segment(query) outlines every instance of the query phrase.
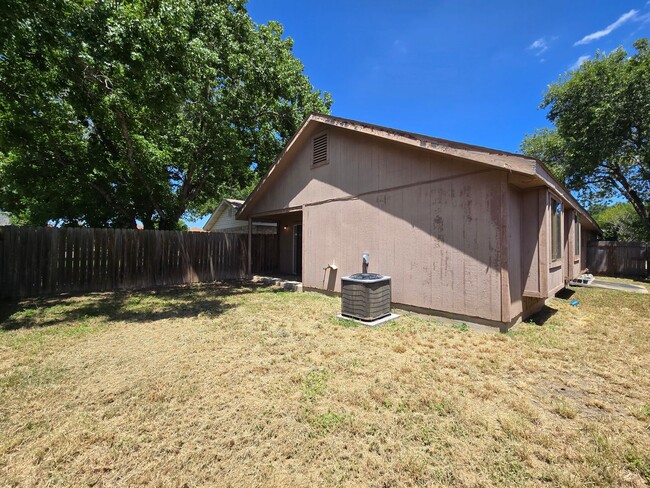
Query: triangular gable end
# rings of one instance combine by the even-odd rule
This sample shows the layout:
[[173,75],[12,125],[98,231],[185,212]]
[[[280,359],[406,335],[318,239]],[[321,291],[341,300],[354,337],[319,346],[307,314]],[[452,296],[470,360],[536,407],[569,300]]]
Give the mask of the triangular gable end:
[[243,204],[237,214],[236,219],[244,220],[248,218],[255,203],[269,183],[269,179],[281,169],[288,155],[301,146],[305,134],[311,133],[312,125],[321,125],[324,129],[329,126],[341,128],[370,135],[403,144],[481,164],[538,179],[540,184],[550,187],[560,194],[584,215],[590,223],[597,228],[595,221],[560,182],[555,178],[541,161],[524,155],[436,138],[428,136],[323,114],[310,114],[287,144],[280,155]]

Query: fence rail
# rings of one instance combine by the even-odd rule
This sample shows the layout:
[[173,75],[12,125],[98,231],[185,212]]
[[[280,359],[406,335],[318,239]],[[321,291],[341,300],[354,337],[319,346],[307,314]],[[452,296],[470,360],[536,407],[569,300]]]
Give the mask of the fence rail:
[[646,244],[638,242],[596,241],[588,242],[587,265],[590,271],[594,274],[613,276],[635,276],[646,277],[650,276],[650,247]]
[[[247,254],[247,235],[146,230],[66,228],[9,227],[0,227],[0,298],[9,299],[67,292],[104,291],[122,289],[133,289],[241,278],[246,272]],[[253,272],[270,272],[277,264],[277,235],[255,235],[253,241]]]

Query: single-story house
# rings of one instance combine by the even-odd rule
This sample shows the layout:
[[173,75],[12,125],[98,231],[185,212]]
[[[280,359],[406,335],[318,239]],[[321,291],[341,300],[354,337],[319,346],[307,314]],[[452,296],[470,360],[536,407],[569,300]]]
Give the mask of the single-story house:
[[368,271],[392,276],[392,301],[399,306],[506,328],[540,309],[546,301],[586,268],[586,241],[595,237],[598,227],[592,217],[540,161],[523,155],[459,143],[327,115],[313,114],[305,121],[238,212],[237,219],[252,221],[276,222],[279,227],[279,273],[299,275],[305,289],[340,292],[340,277],[362,271],[362,252],[371,255]]
[[[248,233],[248,223],[244,221],[235,220],[236,213],[244,202],[243,200],[231,199],[223,199],[204,226],[202,230],[210,232],[239,233],[245,234]],[[268,222],[254,222],[252,230],[253,234],[274,234],[278,231],[276,223]]]

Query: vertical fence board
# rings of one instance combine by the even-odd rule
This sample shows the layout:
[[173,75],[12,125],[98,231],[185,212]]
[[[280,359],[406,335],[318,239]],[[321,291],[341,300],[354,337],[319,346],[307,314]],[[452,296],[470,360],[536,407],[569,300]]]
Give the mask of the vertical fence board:
[[6,275],[7,257],[8,250],[5,246],[6,244],[7,232],[5,227],[0,227],[0,297],[4,296],[6,292],[5,287],[7,286],[8,280]]
[[72,283],[73,281],[73,254],[74,240],[71,229],[64,228],[62,231],[65,238],[65,248],[63,261],[64,265],[64,272],[63,279],[64,283],[62,291],[68,291],[73,289]]

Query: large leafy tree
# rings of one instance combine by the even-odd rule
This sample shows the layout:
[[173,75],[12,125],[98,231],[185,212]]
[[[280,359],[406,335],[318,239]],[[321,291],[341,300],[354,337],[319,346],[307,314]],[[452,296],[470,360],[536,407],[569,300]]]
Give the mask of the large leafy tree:
[[650,242],[650,235],[644,227],[638,215],[633,206],[628,202],[619,202],[609,206],[596,206],[589,209],[602,230],[604,239],[609,240],[634,241],[643,241]]
[[540,107],[548,109],[548,118],[556,128],[539,130],[527,137],[522,144],[522,152],[549,162],[552,169],[572,189],[579,191],[584,199],[591,203],[621,197],[627,200],[638,215],[643,226],[650,234],[650,49],[647,39],[640,39],[634,43],[637,52],[630,56],[621,48],[607,54],[597,53],[594,59],[586,62],[576,70],[562,76],[559,81],[549,86]]
[[51,220],[95,226],[133,227],[138,219],[148,228],[174,229],[182,215],[201,215],[213,208],[221,197],[240,192],[265,171],[304,118],[311,112],[328,112],[331,102],[329,95],[315,90],[303,72],[303,65],[292,53],[292,39],[282,39],[282,26],[274,22],[260,26],[252,21],[242,0],[16,0],[0,19],[0,206],[28,223],[43,224]]

